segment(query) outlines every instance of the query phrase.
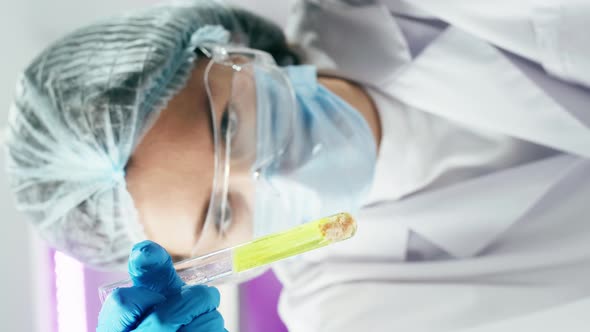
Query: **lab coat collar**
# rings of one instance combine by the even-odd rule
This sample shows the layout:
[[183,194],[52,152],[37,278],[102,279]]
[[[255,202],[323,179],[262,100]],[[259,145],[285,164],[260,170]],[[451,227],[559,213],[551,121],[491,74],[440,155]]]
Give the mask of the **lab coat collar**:
[[385,89],[403,102],[417,109],[437,115],[475,129],[492,131],[525,140],[590,159],[590,129],[550,97],[516,67],[496,48],[455,27],[450,27],[445,31],[415,59],[411,65],[398,72],[395,78]]

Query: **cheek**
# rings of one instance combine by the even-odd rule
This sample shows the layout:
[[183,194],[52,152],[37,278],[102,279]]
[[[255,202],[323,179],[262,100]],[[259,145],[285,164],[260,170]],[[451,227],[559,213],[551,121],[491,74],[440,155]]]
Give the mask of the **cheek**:
[[210,148],[205,145],[199,145],[194,142],[207,142],[206,130],[192,127],[193,134],[180,132],[172,139],[162,135],[137,148],[134,154],[132,162],[127,169],[127,188],[133,199],[139,214],[139,218],[144,227],[147,236],[152,240],[159,243],[173,254],[185,256],[190,255],[200,228],[205,205],[210,195],[213,172],[213,156]]
[[128,189],[133,199],[146,234],[148,238],[160,244],[173,254],[189,254],[195,242],[195,237],[198,229],[199,201],[203,199],[199,193],[190,189],[197,186],[185,178],[175,176],[176,174],[167,171],[143,170],[138,169],[128,172]]
[[233,190],[230,194],[230,198],[235,219],[235,221],[230,231],[226,236],[226,241],[232,245],[237,245],[249,241],[253,239],[253,224],[254,202],[255,197],[254,192],[254,183],[248,173],[241,176],[234,176],[234,181],[230,184]]
[[127,169],[127,179],[128,189],[134,201],[147,236],[163,246],[172,254],[180,256],[189,256],[201,227],[206,204],[210,196],[213,176],[213,147],[209,116],[208,102],[203,85],[203,66],[206,62],[200,62],[195,69],[185,87],[170,102],[136,148]]

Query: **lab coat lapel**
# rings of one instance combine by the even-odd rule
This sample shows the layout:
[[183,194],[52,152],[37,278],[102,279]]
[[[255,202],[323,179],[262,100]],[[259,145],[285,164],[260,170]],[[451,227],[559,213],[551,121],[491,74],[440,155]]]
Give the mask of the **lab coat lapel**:
[[483,40],[537,62],[539,57],[535,32],[532,28],[531,19],[533,4],[542,0],[515,1],[511,0],[497,0],[493,1],[479,0],[466,1],[462,0],[422,0],[418,1],[406,0],[382,0],[391,7],[393,12],[400,13],[399,7],[403,10],[400,14],[416,17],[423,17],[430,14]]
[[489,245],[534,207],[539,200],[546,195],[576,166],[581,159],[570,155],[559,156],[470,180],[434,191],[429,191],[401,201],[390,215],[404,223],[407,227],[446,251],[455,257],[464,258],[476,255]]
[[[400,101],[416,109],[449,119],[470,128],[504,134],[578,155],[586,158],[590,157],[590,130],[561,106],[549,97],[516,67],[496,48],[454,27],[450,27],[420,54],[413,63],[397,73],[386,89]],[[513,225],[562,179],[579,159],[571,154],[549,159],[496,173],[435,191],[415,195],[401,201],[394,214],[396,219],[403,220],[409,228],[456,257],[469,257],[479,253]]]
[[590,158],[590,130],[561,106],[549,97],[517,68],[496,48],[457,28],[451,27],[444,32],[415,59],[413,63],[397,73],[396,77],[387,85],[387,91],[403,102],[413,107],[451,120],[477,130],[486,130],[500,133],[582,156]]

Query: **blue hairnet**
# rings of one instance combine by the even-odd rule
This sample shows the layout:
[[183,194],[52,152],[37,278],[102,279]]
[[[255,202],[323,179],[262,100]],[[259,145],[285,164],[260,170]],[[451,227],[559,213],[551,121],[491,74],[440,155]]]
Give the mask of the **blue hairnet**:
[[166,104],[184,85],[190,74],[196,57],[195,48],[202,42],[227,42],[231,34],[221,26],[232,26],[231,9],[209,1],[160,6],[100,22],[76,31],[53,44],[36,58],[19,79],[14,103],[11,108],[6,139],[9,180],[18,208],[27,214],[46,240],[55,247],[93,266],[103,268],[124,267],[132,244],[145,239],[132,199],[125,185],[125,167],[140,139]]

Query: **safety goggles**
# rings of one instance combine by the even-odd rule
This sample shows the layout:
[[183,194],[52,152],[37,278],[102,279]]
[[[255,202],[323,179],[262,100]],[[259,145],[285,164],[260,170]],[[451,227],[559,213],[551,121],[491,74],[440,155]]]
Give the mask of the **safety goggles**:
[[[227,45],[206,45],[199,48],[200,52],[210,59],[204,74],[204,81],[210,106],[214,151],[214,174],[208,211],[200,235],[195,244],[195,251],[203,240],[203,234],[217,234],[219,238],[224,238],[233,224],[246,222],[253,223],[254,204],[246,202],[253,199],[257,184],[262,174],[276,162],[284,152],[293,132],[292,124],[296,107],[295,94],[288,79],[269,54],[262,51]],[[232,193],[236,193],[241,199],[232,200]]]

